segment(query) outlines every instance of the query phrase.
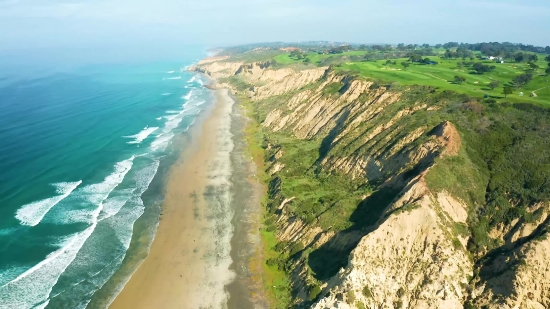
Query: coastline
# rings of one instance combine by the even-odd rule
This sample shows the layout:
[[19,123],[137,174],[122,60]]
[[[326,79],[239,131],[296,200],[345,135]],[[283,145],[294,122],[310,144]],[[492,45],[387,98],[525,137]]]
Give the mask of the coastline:
[[110,306],[110,308],[183,308],[195,308],[217,306],[227,301],[228,296],[223,287],[234,278],[234,274],[229,268],[231,263],[229,243],[232,234],[230,200],[230,154],[233,148],[230,130],[231,124],[230,116],[234,102],[227,94],[227,90],[216,90],[216,102],[203,124],[192,132],[191,145],[171,168],[168,178],[165,197],[158,229],[148,255]]

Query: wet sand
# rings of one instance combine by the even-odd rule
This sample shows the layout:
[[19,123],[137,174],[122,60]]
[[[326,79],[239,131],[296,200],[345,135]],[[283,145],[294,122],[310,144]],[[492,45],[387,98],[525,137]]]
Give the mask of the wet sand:
[[216,90],[216,104],[200,128],[193,132],[191,146],[171,169],[167,183],[166,194],[162,207],[161,219],[148,256],[139,267],[110,306],[115,309],[140,308],[226,308],[231,293],[232,303],[248,303],[245,291],[226,288],[239,272],[232,263],[231,247],[233,232],[234,204],[232,200],[231,182],[232,178],[231,155],[234,147],[231,129],[232,112],[234,101],[229,96],[227,90]]

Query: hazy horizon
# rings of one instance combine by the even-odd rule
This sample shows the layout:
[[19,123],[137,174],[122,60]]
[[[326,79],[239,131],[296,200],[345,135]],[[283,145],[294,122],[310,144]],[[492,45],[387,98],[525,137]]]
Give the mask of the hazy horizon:
[[340,41],[355,43],[379,43],[392,44],[403,43],[434,44],[452,41],[470,43],[496,41],[529,44],[540,46],[550,45],[550,3],[540,0],[518,1],[498,1],[494,0],[453,2],[447,1],[421,0],[414,3],[402,0],[385,3],[351,0],[337,1],[289,0],[256,2],[251,0],[225,1],[184,1],[166,0],[161,3],[139,0],[53,0],[46,3],[36,0],[0,0],[0,55],[18,58],[28,58],[37,61],[108,61],[165,58],[177,59],[186,47],[209,48],[261,42]]

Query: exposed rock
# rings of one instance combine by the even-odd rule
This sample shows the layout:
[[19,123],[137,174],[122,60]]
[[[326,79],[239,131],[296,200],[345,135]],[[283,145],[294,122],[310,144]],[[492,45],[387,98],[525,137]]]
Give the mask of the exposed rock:
[[[332,279],[324,293],[330,291],[329,295],[322,298],[315,304],[314,308],[340,308],[342,301],[335,296],[353,290],[356,298],[368,308],[463,308],[463,301],[468,292],[464,289],[468,284],[468,279],[472,274],[472,264],[463,248],[457,250],[445,232],[444,224],[436,212],[441,210],[421,180],[417,179],[403,190],[404,195],[389,208],[396,210],[377,229],[363,238],[352,252],[347,268],[343,269]],[[398,211],[402,206],[395,209],[395,205],[406,205],[409,210]],[[411,205],[408,201],[421,199]]]
[[460,136],[458,132],[454,126],[449,122],[445,121],[432,130],[432,134],[436,135],[439,142],[443,145],[445,150],[444,153],[446,155],[456,155],[460,149],[461,145],[461,141]]
[[[290,68],[275,69],[272,62],[242,63],[225,61],[200,63],[192,69],[218,78],[237,77],[252,87],[244,91],[249,98],[259,104],[272,104],[266,109],[262,127],[275,132],[284,132],[298,139],[323,139],[317,164],[320,170],[371,183],[379,183],[402,191],[384,208],[383,215],[373,226],[343,233],[322,229],[313,223],[307,224],[287,210],[299,203],[299,199],[282,196],[278,175],[288,168],[280,160],[286,155],[274,146],[268,145],[270,167],[266,171],[275,178],[270,185],[269,193],[279,216],[277,222],[277,238],[281,241],[301,242],[305,247],[318,248],[322,246],[352,248],[347,265],[322,285],[323,289],[312,308],[355,308],[358,302],[368,308],[463,308],[466,302],[489,308],[550,308],[550,242],[545,235],[550,222],[548,204],[535,204],[526,211],[533,213],[532,223],[517,219],[509,224],[499,226],[491,231],[489,236],[502,244],[498,252],[483,261],[474,263],[466,250],[470,236],[457,233],[457,227],[468,225],[468,207],[464,201],[448,192],[433,192],[424,181],[424,176],[438,157],[459,155],[462,145],[460,133],[450,121],[444,121],[435,127],[424,122],[410,124],[408,120],[417,113],[428,113],[441,110],[437,104],[418,102],[402,105],[403,92],[339,74],[326,67],[298,71]],[[297,299],[307,300],[308,266],[299,259],[293,266],[292,276]],[[324,91],[328,85],[338,85],[337,93]],[[276,96],[280,103],[268,100]],[[406,176],[409,172],[416,177]]]

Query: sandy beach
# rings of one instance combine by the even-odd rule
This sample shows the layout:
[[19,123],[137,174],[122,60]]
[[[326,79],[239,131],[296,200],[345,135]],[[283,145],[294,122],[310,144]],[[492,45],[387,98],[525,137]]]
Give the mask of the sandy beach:
[[149,254],[110,306],[115,309],[136,308],[222,308],[227,306],[229,292],[224,287],[234,279],[235,273],[230,267],[232,263],[230,242],[233,234],[231,200],[231,153],[234,147],[231,131],[231,113],[234,102],[225,89],[218,89],[216,93],[215,105],[201,127],[194,131],[191,146],[171,169],[167,183],[165,200],[162,206],[161,219]]

